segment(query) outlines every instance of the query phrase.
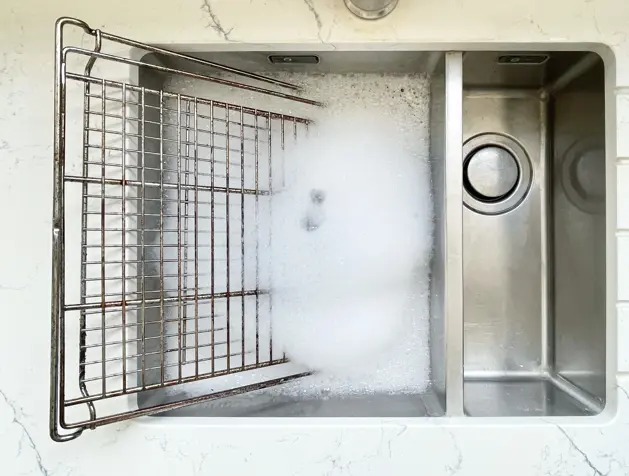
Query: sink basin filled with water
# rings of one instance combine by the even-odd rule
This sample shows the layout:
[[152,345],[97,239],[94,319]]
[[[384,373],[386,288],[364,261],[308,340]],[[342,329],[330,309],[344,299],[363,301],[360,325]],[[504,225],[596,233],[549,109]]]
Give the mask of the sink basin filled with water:
[[[431,368],[432,353],[444,360],[443,342],[431,349],[431,333],[440,340],[439,320],[430,320],[431,271],[434,242],[434,211],[430,156],[430,110],[437,98],[443,101],[444,56],[428,54],[383,56],[371,55],[318,56],[318,64],[273,65],[268,55],[250,53],[213,58],[301,86],[304,95],[326,103],[323,108],[270,97],[249,99],[251,93],[179,77],[156,74],[149,70],[140,72],[140,84],[192,96],[208,97],[234,104],[254,102],[257,108],[311,120],[308,127],[286,120],[269,140],[263,130],[251,133],[243,127],[242,148],[239,129],[226,124],[226,119],[238,125],[238,115],[215,119],[222,132],[222,149],[230,151],[230,178],[225,167],[214,172],[221,185],[242,186],[272,190],[271,199],[242,200],[231,197],[229,226],[239,234],[244,218],[243,244],[237,235],[232,243],[238,254],[228,254],[222,249],[227,243],[215,232],[215,280],[199,281],[200,293],[212,285],[224,289],[225,260],[230,256],[230,288],[271,289],[270,296],[230,299],[230,322],[238,323],[227,338],[227,300],[215,301],[213,314],[207,302],[198,310],[201,340],[219,353],[230,354],[230,366],[254,365],[285,353],[290,362],[222,376],[140,396],[140,406],[187,398],[299,373],[310,373],[291,382],[171,412],[166,415],[435,416],[444,415],[444,393],[433,382],[440,370]],[[216,198],[215,216],[225,216],[227,204]],[[173,265],[163,274],[177,277],[177,255],[172,256]],[[228,364],[208,357],[200,366]],[[210,216],[211,206],[199,207],[198,216]],[[431,95],[431,85],[440,81],[442,92]],[[164,282],[167,289],[177,289],[177,279]],[[176,356],[168,372],[179,373]],[[184,374],[195,367],[192,362],[183,365]],[[159,137],[159,131],[147,128],[147,134]],[[225,152],[213,159],[225,163]],[[159,243],[159,236],[148,236],[147,240]],[[432,82],[426,68],[435,68]],[[176,217],[164,228],[176,227]],[[161,379],[158,371],[149,378]],[[249,149],[248,140],[258,145]],[[244,163],[240,174],[241,150]],[[160,148],[158,142],[146,146]],[[157,161],[150,169],[160,169]],[[159,321],[159,315],[147,319]]]

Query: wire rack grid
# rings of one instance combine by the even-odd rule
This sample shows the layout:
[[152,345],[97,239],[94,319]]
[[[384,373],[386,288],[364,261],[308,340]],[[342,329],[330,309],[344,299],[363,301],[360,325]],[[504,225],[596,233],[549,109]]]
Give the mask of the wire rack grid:
[[[270,214],[269,195],[273,193],[274,141],[283,147],[285,135],[307,130],[309,120],[302,118],[93,76],[92,69],[96,60],[149,68],[316,105],[316,101],[198,73],[191,73],[101,53],[103,39],[197,62],[203,61],[94,30],[79,20],[64,18],[57,22],[57,69],[55,97],[55,178],[53,230],[53,281],[51,369],[51,437],[59,442],[78,437],[84,429],[274,385],[302,375],[297,374],[208,393],[202,396],[129,409],[124,397],[176,385],[286,363],[285,356],[274,348],[271,331],[271,302],[268,296],[269,281],[260,264],[260,247],[269,245],[256,226],[262,214]],[[63,28],[67,25],[77,26],[94,37],[93,51],[63,45]],[[286,88],[292,85],[207,62],[209,66]],[[88,57],[84,72],[67,72],[67,57],[72,54]],[[72,148],[70,127],[80,129],[81,134],[75,154]],[[82,104],[78,121],[69,121],[70,104]]]

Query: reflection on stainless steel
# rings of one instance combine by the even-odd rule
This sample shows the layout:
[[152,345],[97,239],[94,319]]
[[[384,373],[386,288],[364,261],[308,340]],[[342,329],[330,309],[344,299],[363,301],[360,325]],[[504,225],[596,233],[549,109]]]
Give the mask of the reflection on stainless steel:
[[[465,92],[463,120],[464,140],[476,139],[484,134],[500,134],[519,144],[531,163],[531,185],[523,199],[506,213],[490,215],[470,207],[465,209],[463,218],[465,357],[465,411],[472,416],[559,415],[586,415],[600,412],[605,402],[605,239],[604,191],[605,184],[604,147],[604,89],[602,64],[593,62],[591,56],[567,66],[567,73],[551,69],[555,63],[564,61],[560,54],[552,55],[548,62],[527,73],[530,78],[558,77],[550,83],[552,95],[540,84],[531,84],[534,88],[523,89],[505,79],[513,76],[495,68],[489,70],[485,82],[479,65],[487,64],[490,53],[468,53],[464,67],[464,84],[468,75],[476,85],[490,84],[492,88],[468,87]],[[512,72],[518,66],[505,66]]]
[[[605,276],[606,249],[605,156],[605,110],[603,84],[603,67],[600,65],[555,94],[554,113],[556,117],[553,136],[554,150],[553,200],[554,216],[552,223],[555,283],[554,282],[555,344],[554,354],[555,367],[558,374],[594,396],[603,404],[605,400],[605,322],[604,318],[606,281]],[[580,200],[574,200],[562,185],[561,170],[567,168],[563,163],[573,161],[572,156],[577,156],[573,184],[581,190]]]
[[586,213],[601,214],[605,212],[605,193],[604,152],[603,137],[591,138],[577,138],[565,152],[560,161],[561,165],[557,170],[557,180],[561,185],[568,200],[574,205]]
[[360,18],[368,20],[373,20],[385,17],[397,6],[398,0],[344,0],[346,6],[351,12]]
[[468,160],[466,172],[467,179],[473,191],[485,200],[497,200],[502,198],[508,194],[516,185],[518,178],[518,164],[515,157],[506,148],[490,145],[481,148],[472,153]]
[[564,392],[547,380],[538,378],[527,378],[523,377],[515,379],[487,379],[479,380],[467,379],[465,386],[466,395],[465,402],[465,410],[468,415],[477,417],[508,416],[567,416],[592,413],[590,409]]

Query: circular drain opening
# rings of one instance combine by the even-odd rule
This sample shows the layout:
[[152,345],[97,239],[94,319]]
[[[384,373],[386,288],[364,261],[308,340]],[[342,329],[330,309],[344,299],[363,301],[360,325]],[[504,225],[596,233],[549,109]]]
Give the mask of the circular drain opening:
[[479,200],[487,202],[494,202],[504,199],[513,191],[517,184],[520,173],[517,161],[507,149],[493,145],[489,145],[475,150],[466,158],[464,169],[465,187]]
[[481,214],[494,215],[504,213],[518,206],[524,199],[530,187],[532,179],[532,171],[530,161],[523,147],[512,138],[494,133],[487,133],[473,137],[464,143],[463,152],[464,156],[463,171],[463,194],[464,204],[469,208]]

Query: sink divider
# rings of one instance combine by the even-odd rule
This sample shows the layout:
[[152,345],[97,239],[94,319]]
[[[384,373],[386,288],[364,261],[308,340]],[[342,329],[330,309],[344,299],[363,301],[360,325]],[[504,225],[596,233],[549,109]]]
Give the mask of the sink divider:
[[448,52],[441,56],[440,63],[435,69],[438,73],[432,75],[431,88],[430,133],[431,137],[430,153],[433,195],[435,211],[435,244],[431,269],[431,324],[430,328],[431,374],[434,389],[447,416],[460,416],[464,415],[463,404],[463,296],[462,203],[463,193],[462,170],[462,121],[463,109],[462,66],[463,56],[461,52]]
[[463,278],[462,201],[462,126],[463,54],[459,52],[448,52],[445,56],[445,132],[444,151],[445,165],[444,224],[445,228],[444,285],[445,348],[446,368],[445,381],[446,393],[446,416],[460,416],[464,415],[463,402]]

